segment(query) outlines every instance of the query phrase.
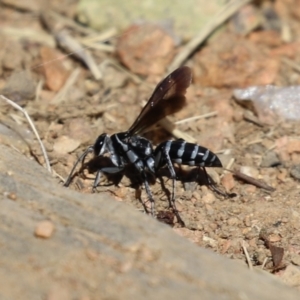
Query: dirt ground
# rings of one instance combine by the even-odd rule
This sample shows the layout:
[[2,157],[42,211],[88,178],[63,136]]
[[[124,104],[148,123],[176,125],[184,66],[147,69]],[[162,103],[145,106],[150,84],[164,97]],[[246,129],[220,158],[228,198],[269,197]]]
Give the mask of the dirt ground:
[[[236,194],[233,198],[219,195],[206,186],[195,183],[194,171],[185,167],[179,175],[192,180],[176,181],[176,204],[185,227],[181,226],[168,206],[168,194],[157,179],[151,186],[158,216],[171,224],[176,232],[201,247],[205,247],[232,259],[236,259],[273,273],[292,286],[300,287],[299,276],[289,270],[289,266],[300,266],[300,217],[299,196],[300,130],[299,122],[283,120],[278,116],[267,118],[268,112],[253,112],[252,107],[239,105],[232,95],[235,88],[272,84],[283,86],[300,84],[299,70],[300,56],[298,51],[300,31],[300,7],[296,0],[264,1],[257,6],[248,6],[226,24],[192,55],[185,64],[191,67],[193,74],[193,82],[187,92],[187,106],[170,119],[174,122],[182,120],[177,129],[217,154],[226,168],[241,171],[263,182],[276,190],[272,192],[239,179],[223,169],[207,169],[221,190]],[[57,184],[62,184],[62,179],[67,177],[78,156],[104,132],[111,134],[127,130],[141,111],[143,104],[150,96],[156,84],[165,76],[168,66],[175,55],[184,49],[184,45],[176,46],[167,34],[157,25],[142,25],[116,34],[104,43],[108,50],[87,49],[99,67],[101,79],[81,62],[72,50],[64,49],[57,44],[57,36],[67,29],[67,35],[78,41],[85,36],[96,34],[93,30],[75,24],[76,1],[51,1],[50,9],[64,17],[58,21],[49,21],[50,10],[17,7],[8,1],[0,2],[0,85],[1,93],[26,109],[35,124],[48,153],[51,165],[57,177]],[[37,141],[30,132],[28,123],[22,114],[3,102],[1,106],[1,131],[8,127],[18,133],[9,144],[44,165],[44,159]],[[147,197],[144,188],[137,188],[130,169],[124,178],[108,178],[119,180],[116,185],[103,176],[96,193],[107,193],[136,209],[143,211],[139,195],[145,202]],[[75,176],[70,187],[82,193],[90,193],[95,173],[89,174],[85,169],[84,176]],[[155,145],[173,136],[164,129],[160,127],[144,135]],[[167,190],[171,191],[171,180],[164,179]],[[150,36],[144,32],[155,32],[148,40],[140,38]],[[20,135],[27,140],[27,144],[20,143]],[[250,262],[246,260],[245,252],[249,254]],[[188,119],[195,116],[203,116],[197,119]]]

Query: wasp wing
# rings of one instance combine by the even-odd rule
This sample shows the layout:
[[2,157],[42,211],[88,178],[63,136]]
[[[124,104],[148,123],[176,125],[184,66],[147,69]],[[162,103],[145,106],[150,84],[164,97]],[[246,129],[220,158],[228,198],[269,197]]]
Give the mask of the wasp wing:
[[185,94],[187,89],[191,83],[192,77],[191,68],[184,66],[179,68],[174,71],[159,83],[147,103],[143,108],[140,114],[132,125],[128,131],[129,135],[140,134],[148,128],[152,126],[162,119],[167,116],[175,113],[182,109],[185,106],[186,102]]

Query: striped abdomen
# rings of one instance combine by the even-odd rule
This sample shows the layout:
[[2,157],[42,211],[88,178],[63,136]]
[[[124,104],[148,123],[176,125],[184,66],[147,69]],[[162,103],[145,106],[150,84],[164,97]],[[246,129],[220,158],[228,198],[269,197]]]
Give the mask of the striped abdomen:
[[194,166],[209,167],[222,167],[222,164],[218,157],[212,152],[206,148],[192,143],[188,143],[182,140],[173,141],[169,140],[160,144],[155,150],[154,152],[156,167],[161,167],[167,163],[166,159],[167,159],[166,155],[168,155],[171,161],[178,164]]

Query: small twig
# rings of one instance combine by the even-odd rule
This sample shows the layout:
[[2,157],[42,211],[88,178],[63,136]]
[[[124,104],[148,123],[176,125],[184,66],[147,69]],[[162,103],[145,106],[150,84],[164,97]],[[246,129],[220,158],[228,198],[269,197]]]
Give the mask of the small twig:
[[110,40],[115,36],[117,35],[117,29],[113,27],[100,33],[94,34],[92,34],[84,38],[80,39],[80,42],[94,43],[105,42]]
[[177,121],[175,123],[176,125],[185,123],[190,122],[201,119],[209,118],[217,115],[219,113],[216,111],[208,113],[205,114],[192,117],[191,117]]
[[243,173],[239,171],[234,170],[230,170],[226,169],[228,171],[232,172],[235,177],[260,188],[262,188],[266,190],[272,192],[276,189],[270,186],[264,182],[256,179]]
[[245,120],[254,124],[260,127],[263,127],[263,125],[255,115],[251,112],[247,110],[246,110],[243,115],[244,120]]
[[127,75],[132,79],[134,83],[139,84],[143,83],[146,84],[141,78],[131,72],[127,69],[123,67],[116,61],[112,59],[106,59],[99,65],[99,69],[103,72],[107,65],[111,65],[113,66],[122,72],[123,72]]
[[253,266],[248,252],[245,241],[243,240],[241,244],[242,247],[245,255],[246,257],[247,262],[250,270],[252,271],[253,270]]
[[100,80],[102,78],[102,74],[99,68],[90,52],[82,47],[81,44],[64,30],[56,32],[54,34],[60,46],[66,49],[68,50],[66,51],[71,51],[82,60],[89,69],[93,75],[96,80]]
[[55,47],[55,39],[50,35],[40,30],[36,30],[29,28],[18,28],[6,26],[1,25],[0,30],[0,34],[6,36],[8,36],[10,39],[23,40],[29,41],[33,43],[37,43],[48,46],[49,47]]
[[170,132],[175,138],[179,139],[183,139],[188,142],[192,143],[196,143],[196,141],[194,138],[187,134],[182,131],[179,130],[174,123],[169,120],[167,117],[158,122],[159,125],[163,127],[166,131]]
[[47,168],[47,169],[51,174],[52,172],[49,160],[44,146],[41,140],[33,122],[28,114],[25,109],[24,109],[20,106],[11,100],[2,95],[0,95],[3,100],[5,100],[5,101],[16,109],[22,112],[26,118],[28,122],[38,141],[40,145],[42,152],[44,156],[45,161]]
[[90,35],[79,40],[83,45],[89,47],[87,48],[92,48],[98,50],[113,53],[111,52],[115,52],[115,47],[111,45],[105,44],[103,43],[112,39],[112,37],[116,36],[117,32],[116,28],[112,28],[100,33],[95,35],[95,34]]
[[247,145],[251,145],[256,144],[263,142],[263,139],[261,138],[259,139],[253,140],[248,142]]
[[229,1],[213,18],[192,40],[184,46],[184,48],[178,54],[170,65],[168,69],[168,73],[169,73],[183,64],[183,63],[216,29],[229,18],[233,15],[243,6],[252,0],[236,0],[234,1]]
[[267,256],[264,260],[262,265],[261,267],[263,270],[265,266],[269,259]]
[[89,49],[92,49],[104,52],[110,53],[114,53],[115,51],[115,47],[111,45],[109,45],[102,43],[93,43],[85,42],[81,42],[82,44],[83,45]]
[[229,162],[228,163],[225,168],[227,169],[231,169],[232,165],[234,164],[235,158],[231,158]]
[[36,103],[39,99],[40,93],[41,93],[44,82],[44,80],[39,80],[39,81],[36,87],[35,98]]

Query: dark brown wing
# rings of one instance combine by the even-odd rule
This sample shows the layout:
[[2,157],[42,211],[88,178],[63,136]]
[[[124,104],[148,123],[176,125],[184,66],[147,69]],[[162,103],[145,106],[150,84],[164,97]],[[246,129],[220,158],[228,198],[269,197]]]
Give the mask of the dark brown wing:
[[158,84],[150,98],[147,103],[143,108],[140,114],[128,131],[129,135],[140,134],[147,128],[152,126],[165,117],[181,110],[186,103],[185,93],[191,82],[192,76],[191,70],[188,66],[184,66],[175,70]]

